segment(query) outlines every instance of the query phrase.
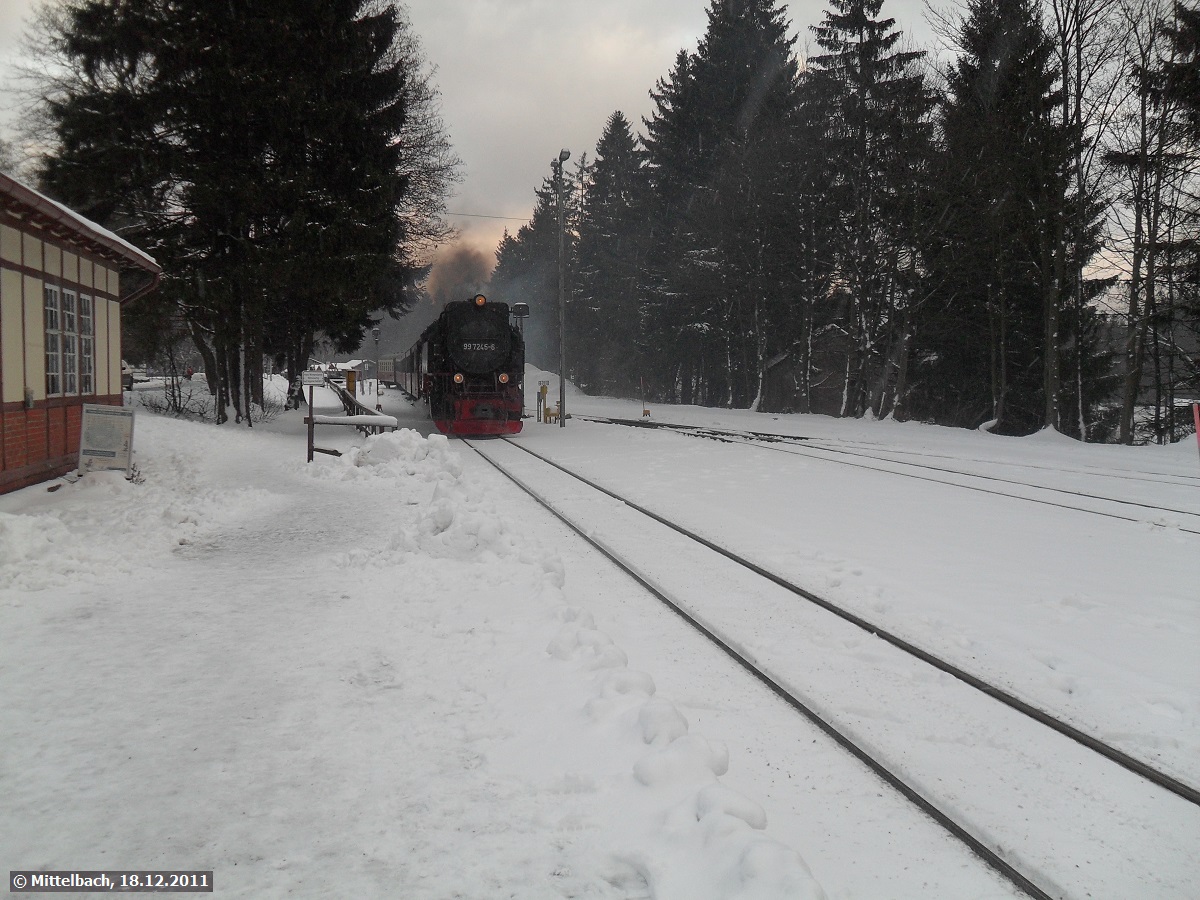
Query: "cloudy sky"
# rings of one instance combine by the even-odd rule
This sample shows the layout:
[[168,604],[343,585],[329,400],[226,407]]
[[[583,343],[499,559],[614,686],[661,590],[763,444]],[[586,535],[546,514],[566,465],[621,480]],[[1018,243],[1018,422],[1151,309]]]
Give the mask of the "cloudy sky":
[[[462,240],[492,254],[505,226],[515,230],[531,213],[536,188],[561,148],[570,149],[575,160],[585,151],[592,155],[607,117],[619,108],[637,127],[652,108],[648,92],[668,72],[680,48],[694,49],[706,26],[708,0],[407,0],[412,22],[431,62],[437,66],[436,83],[441,91],[444,119],[455,149],[464,162],[464,178],[449,205],[455,223],[462,231]],[[36,0],[0,0],[0,73],[6,83],[19,54],[19,39]],[[921,0],[886,0],[882,11],[919,42],[930,42]],[[794,0],[786,5],[799,50],[811,43],[808,27],[819,21],[827,4],[821,0]],[[12,101],[4,98],[5,114]]]
[[[535,192],[561,148],[571,149],[573,162],[585,151],[592,156],[608,115],[619,109],[639,128],[653,106],[648,93],[670,69],[680,48],[694,50],[707,25],[706,0],[407,0],[412,20],[431,61],[438,66],[436,81],[442,93],[444,117],[455,148],[465,164],[465,178],[449,207],[452,212],[514,217],[514,221],[457,216],[452,220],[467,240],[492,254],[505,226],[518,229],[531,213]],[[799,33],[799,49],[811,42],[807,26],[818,23],[827,5],[821,0],[801,0],[788,4],[793,34]],[[921,0],[885,0],[884,10],[907,32],[928,34]]]

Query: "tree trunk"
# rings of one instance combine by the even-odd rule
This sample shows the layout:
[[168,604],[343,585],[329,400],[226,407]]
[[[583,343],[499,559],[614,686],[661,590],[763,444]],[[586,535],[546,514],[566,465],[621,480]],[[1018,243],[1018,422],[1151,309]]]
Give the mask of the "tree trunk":
[[907,421],[908,415],[906,406],[908,365],[910,356],[909,349],[911,337],[909,328],[907,324],[899,340],[896,381],[894,387],[892,410],[893,419],[900,422]]
[[1043,284],[1043,390],[1044,396],[1043,427],[1059,430],[1059,402],[1060,380],[1059,345],[1059,307],[1061,287],[1065,273],[1065,258],[1066,250],[1064,197],[1056,196],[1048,199],[1058,208],[1055,217],[1056,221],[1053,245],[1044,256],[1044,261],[1050,262],[1048,283]]
[[215,397],[219,394],[219,377],[218,366],[215,353],[206,340],[200,327],[192,318],[188,317],[186,321],[192,341],[204,363],[206,381],[211,395]]

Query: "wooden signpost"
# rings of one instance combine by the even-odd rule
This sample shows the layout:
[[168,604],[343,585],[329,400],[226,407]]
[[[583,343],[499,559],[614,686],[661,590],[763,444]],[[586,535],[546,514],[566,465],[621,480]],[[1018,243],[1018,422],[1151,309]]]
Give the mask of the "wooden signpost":
[[321,372],[306,370],[301,375],[302,386],[307,387],[307,394],[308,414],[305,419],[307,426],[307,462],[313,462],[314,452],[317,448],[314,447],[314,429],[315,425],[313,411],[314,387],[324,383],[324,376]]
[[307,429],[307,462],[311,463],[316,452],[341,457],[341,452],[335,449],[328,449],[315,446],[314,435],[316,425],[331,425],[352,426],[367,434],[377,434],[387,430],[395,431],[399,424],[395,417],[372,411],[355,400],[348,390],[337,389],[348,415],[340,416],[315,415],[313,407],[314,397],[313,393],[314,387],[325,383],[325,376],[320,372],[311,372],[307,371],[302,374],[302,385],[308,387],[308,414],[305,418]]

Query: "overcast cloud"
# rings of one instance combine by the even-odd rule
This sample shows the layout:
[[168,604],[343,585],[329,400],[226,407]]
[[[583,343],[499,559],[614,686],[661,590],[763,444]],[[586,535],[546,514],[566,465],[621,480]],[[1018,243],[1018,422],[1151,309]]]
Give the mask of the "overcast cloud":
[[[455,149],[464,162],[464,179],[449,204],[450,211],[474,215],[452,217],[465,240],[491,257],[505,226],[515,231],[531,214],[535,191],[561,148],[571,149],[574,162],[584,151],[592,156],[607,117],[618,108],[638,127],[651,110],[649,91],[670,69],[680,48],[694,49],[705,28],[708,0],[407,0],[412,22],[430,61],[437,66],[436,83],[441,91],[444,119]],[[19,51],[19,40],[35,0],[1,0],[0,5],[0,69],[8,82]],[[919,43],[930,43],[921,0],[885,0],[883,11]],[[818,0],[788,3],[789,16],[801,50],[812,42],[808,26],[820,21],[827,4]],[[10,114],[11,99],[5,99],[3,112]]]

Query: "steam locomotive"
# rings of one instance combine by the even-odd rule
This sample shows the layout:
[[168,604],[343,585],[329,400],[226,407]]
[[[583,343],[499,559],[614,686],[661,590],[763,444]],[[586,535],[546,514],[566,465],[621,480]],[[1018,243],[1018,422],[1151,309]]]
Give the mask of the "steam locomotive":
[[426,401],[436,427],[444,434],[468,436],[518,433],[522,428],[524,353],[524,342],[520,330],[511,323],[509,304],[490,302],[480,293],[471,300],[448,302],[437,319],[424,331],[416,344],[403,356],[392,361],[392,378],[409,396]]

